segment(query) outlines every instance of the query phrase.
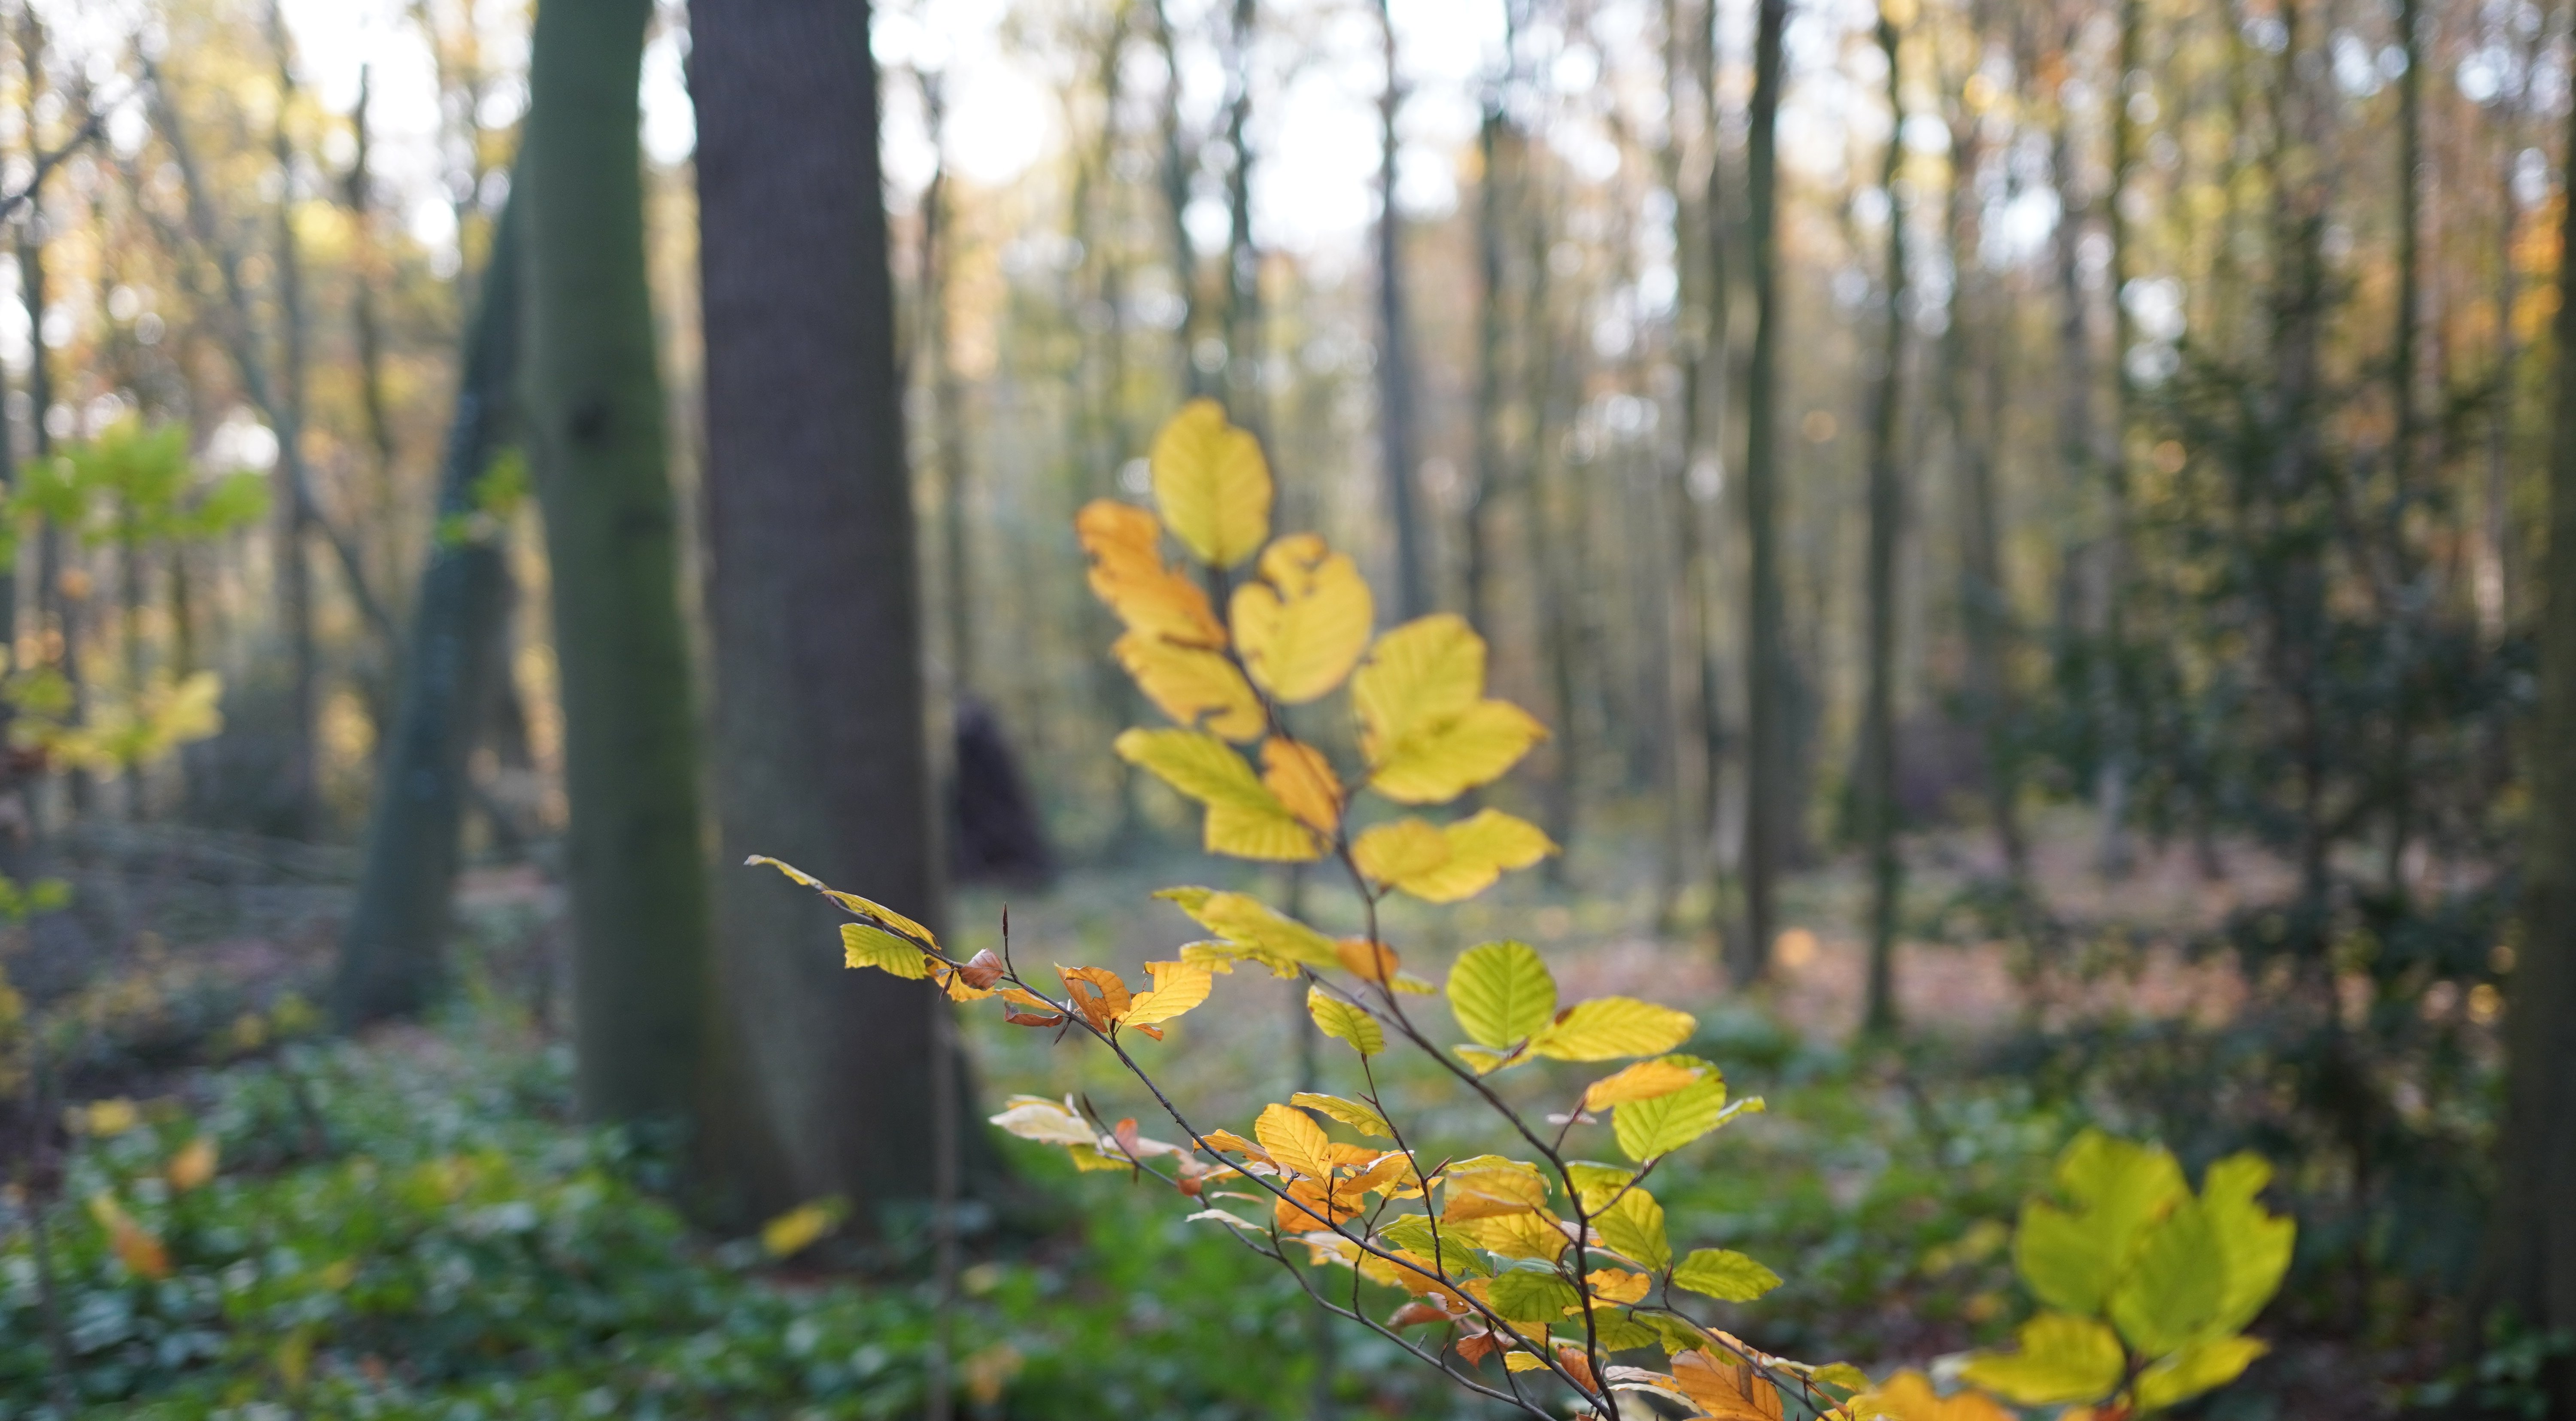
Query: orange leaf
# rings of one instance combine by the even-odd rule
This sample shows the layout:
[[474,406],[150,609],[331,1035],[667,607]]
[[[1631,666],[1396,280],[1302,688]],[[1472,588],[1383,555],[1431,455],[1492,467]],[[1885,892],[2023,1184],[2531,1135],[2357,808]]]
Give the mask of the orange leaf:
[[1403,1305],[1388,1319],[1387,1326],[1396,1330],[1422,1324],[1449,1321],[1450,1314],[1438,1305],[1426,1301],[1416,1300]]
[[1224,633],[1204,592],[1189,578],[1167,566],[1159,550],[1160,523],[1149,510],[1105,498],[1086,505],[1075,517],[1077,537],[1092,560],[1089,578],[1091,589],[1132,631],[1182,645],[1213,648],[1224,646]]
[[1586,1390],[1597,1390],[1597,1383],[1592,1372],[1588,1355],[1583,1347],[1568,1344],[1556,1346],[1555,1351],[1556,1361]]
[[165,1176],[174,1192],[186,1192],[202,1186],[211,1180],[216,1172],[218,1157],[216,1140],[211,1136],[201,1134],[192,1139],[173,1156],[166,1167]]
[[1454,1347],[1462,1359],[1473,1365],[1501,1350],[1503,1344],[1501,1339],[1489,1332],[1480,1332],[1460,1337]]
[[1705,1349],[1681,1353],[1672,1358],[1673,1375],[1686,1394],[1714,1421],[1782,1421],[1783,1409],[1776,1387],[1744,1362],[1720,1358]]
[[1302,743],[1273,737],[1262,744],[1263,781],[1294,816],[1320,833],[1331,835],[1339,824],[1344,798],[1344,790],[1326,758],[1318,751]]
[[171,1261],[163,1243],[129,1216],[112,1196],[101,1192],[89,1200],[89,1211],[107,1232],[111,1249],[126,1268],[139,1277],[155,1281],[168,1277],[172,1271]]
[[1654,1099],[1677,1092],[1700,1079],[1704,1071],[1667,1058],[1639,1062],[1593,1083],[1586,1090],[1582,1103],[1586,1110],[1596,1111],[1631,1102]]
[[1476,1170],[1444,1178],[1444,1205],[1441,1217],[1445,1220],[1469,1220],[1535,1212],[1546,1199],[1546,1185],[1534,1174],[1515,1169]]
[[1335,942],[1335,951],[1344,967],[1363,980],[1383,985],[1395,977],[1400,965],[1397,954],[1383,943],[1372,943],[1365,939],[1347,938]]
[[1132,999],[1129,991],[1118,975],[1103,968],[1089,967],[1066,968],[1058,964],[1057,969],[1069,995],[1070,1002],[1095,1029],[1104,1029],[1127,1010]]

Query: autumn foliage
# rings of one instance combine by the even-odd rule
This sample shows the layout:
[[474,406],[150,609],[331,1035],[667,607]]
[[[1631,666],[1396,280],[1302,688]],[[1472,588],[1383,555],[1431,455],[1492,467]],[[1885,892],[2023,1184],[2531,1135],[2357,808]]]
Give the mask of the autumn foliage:
[[[2058,1165],[2063,1202],[2034,1201],[2017,1234],[2020,1269],[2048,1309],[2022,1328],[2019,1349],[1970,1361],[1970,1388],[1945,1396],[1914,1371],[1875,1387],[1858,1368],[1775,1356],[1706,1320],[1703,1301],[1752,1303],[1783,1280],[1744,1252],[1679,1248],[1649,1183],[1660,1167],[1764,1102],[1731,1097],[1717,1064],[1678,1051],[1697,1027],[1689,1013],[1626,996],[1563,1002],[1551,969],[1526,942],[1493,941],[1460,953],[1439,984],[1412,973],[1378,927],[1389,894],[1453,904],[1558,850],[1536,826],[1492,807],[1438,819],[1422,814],[1504,776],[1547,732],[1528,712],[1486,694],[1486,645],[1464,619],[1440,613],[1375,632],[1373,595],[1351,559],[1309,533],[1271,537],[1272,482],[1257,441],[1199,400],[1164,428],[1151,452],[1155,512],[1104,499],[1077,516],[1093,589],[1124,624],[1111,652],[1173,725],[1121,733],[1115,751],[1203,807],[1206,850],[1246,860],[1337,864],[1359,897],[1365,931],[1337,938],[1244,893],[1183,886],[1160,892],[1207,933],[1133,986],[1104,967],[1055,965],[1052,986],[1023,975],[1008,946],[957,961],[918,922],[762,857],[850,913],[841,930],[847,964],[935,982],[956,1003],[999,997],[1009,1024],[1079,1033],[1116,1055],[1182,1137],[1166,1142],[1077,1102],[1015,1096],[993,1122],[1017,1136],[1063,1147],[1081,1169],[1127,1170],[1168,1184],[1205,1220],[1286,1269],[1318,1305],[1374,1330],[1471,1391],[1537,1416],[1582,1415],[1657,1415],[1636,1393],[1707,1418],[2002,1418],[1998,1401],[2092,1407],[2104,1419],[2159,1409],[2232,1379],[2263,1347],[2239,1334],[2278,1285],[2291,1229],[2254,1202],[2269,1170],[2252,1156],[2220,1162],[2196,1197],[2167,1153],[2087,1134]],[[1304,983],[1316,1028],[1355,1052],[1357,1083],[1347,1095],[1304,1091],[1260,1109],[1244,1131],[1197,1125],[1136,1054],[1246,963]],[[1384,1103],[1375,1058],[1399,1047],[1420,1054],[1491,1111],[1508,1153],[1432,1157]],[[1501,1094],[1498,1076],[1541,1060],[1614,1067],[1535,1116]],[[1339,766],[1287,716],[1345,689],[1360,763]],[[1454,1032],[1431,1019],[1436,996]]]

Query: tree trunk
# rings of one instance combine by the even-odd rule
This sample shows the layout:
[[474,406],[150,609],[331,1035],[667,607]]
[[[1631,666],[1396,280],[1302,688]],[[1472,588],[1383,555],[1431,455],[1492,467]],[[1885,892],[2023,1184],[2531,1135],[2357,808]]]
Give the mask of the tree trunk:
[[[1944,228],[1954,280],[1941,358],[1943,413],[1959,482],[1960,602],[1966,653],[1966,713],[1980,737],[1988,809],[2007,877],[2018,884],[2026,877],[2028,852],[2019,816],[2018,748],[2014,741],[2005,641],[2010,629],[2009,593],[2002,570],[2001,518],[1994,469],[2005,434],[2004,344],[2012,325],[2003,313],[1986,311],[1982,299],[1996,294],[1984,278],[1972,278],[1981,241],[1980,203],[1973,189],[1982,154],[1977,117],[1962,106],[1952,122],[1952,162]],[[1971,414],[1971,376],[1982,376],[1986,418],[1981,428]]]
[[2128,303],[2134,252],[2126,201],[2135,172],[2139,124],[2134,113],[2136,98],[2153,90],[2132,91],[2132,84],[2148,79],[2142,65],[2143,0],[2122,0],[2113,114],[2112,184],[2105,203],[2111,242],[2114,413],[2098,463],[2102,471],[2106,528],[2100,556],[2099,617],[2093,688],[2101,743],[2095,795],[2102,815],[2096,862],[2105,875],[2122,876],[2133,867],[2134,853],[2126,822],[2134,728],[2122,668],[2127,656],[2126,590],[2129,573],[2129,445],[2137,395],[2129,361],[2136,331]]
[[[823,0],[701,0],[695,16],[692,85],[699,121],[700,219],[708,382],[709,618],[717,654],[716,779],[726,862],[767,852],[940,927],[943,884],[933,820],[913,519],[905,460],[866,6]],[[722,997],[775,1149],[767,1158],[718,1161],[735,1195],[756,1213],[832,1192],[850,1198],[864,1227],[878,1224],[884,1206],[932,1197],[935,1112],[923,1082],[934,1055],[934,1013],[947,1010],[926,985],[842,967],[828,904],[768,872],[727,867],[718,881],[725,941]]]
[[[2500,1188],[2491,1219],[2487,1257],[2473,1311],[2478,1321],[2506,1309],[2525,1336],[2540,1337],[2576,1326],[2576,1186],[2576,1131],[2569,1118],[2576,1101],[2576,973],[2576,358],[2576,300],[2561,299],[2556,316],[2555,440],[2551,443],[2544,611],[2538,622],[2539,706],[2529,735],[2532,819],[2524,876],[2523,931],[2513,970],[2507,1020],[2506,1121],[2498,1135]],[[2576,1362],[2560,1350],[2542,1370],[2550,1421],[2576,1419]],[[2562,207],[2560,291],[2576,294],[2576,204]],[[2568,181],[2576,187],[2576,120],[2571,120],[2566,159]]]
[[1380,214],[1376,230],[1379,334],[1377,362],[1381,472],[1395,544],[1397,611],[1403,621],[1429,614],[1433,607],[1429,558],[1415,477],[1415,416],[1402,263],[1402,226],[1396,198],[1400,146],[1397,124],[1403,96],[1398,67],[1397,41],[1389,0],[1377,0],[1383,52],[1383,87],[1380,102]]
[[1896,848],[1896,746],[1894,692],[1896,672],[1897,566],[1904,502],[1897,446],[1905,345],[1907,281],[1904,210],[1895,198],[1903,151],[1902,33],[1882,6],[1876,34],[1887,65],[1887,93],[1894,121],[1883,159],[1880,186],[1888,198],[1885,326],[1880,368],[1871,399],[1868,469],[1866,684],[1859,803],[1871,888],[1864,1030],[1873,1034],[1891,1032],[1899,1022],[1892,977],[1903,871]]
[[319,669],[307,543],[312,507],[301,453],[307,353],[299,243],[294,229],[295,157],[287,127],[288,102],[295,92],[290,51],[280,3],[272,0],[268,21],[282,97],[271,139],[280,187],[275,219],[274,256],[280,340],[275,424],[280,450],[277,462],[273,541],[275,613],[289,652],[290,697],[282,822],[290,838],[309,838],[319,829],[321,816],[317,722]]
[[[567,873],[575,928],[577,1081],[584,1111],[608,1119],[687,1118],[700,1075],[708,963],[708,918],[699,813],[692,678],[677,593],[677,521],[666,461],[665,415],[645,269],[637,91],[650,0],[550,0],[539,9],[532,38],[529,112],[519,169],[524,227],[526,431],[545,520],[565,733],[565,778],[570,806]],[[796,611],[782,602],[769,610],[784,620]]]
[[1210,373],[1197,364],[1195,344],[1202,330],[1202,299],[1198,258],[1185,218],[1190,198],[1190,177],[1197,164],[1198,152],[1185,143],[1179,106],[1182,79],[1173,32],[1165,0],[1152,0],[1150,10],[1155,42],[1165,69],[1164,88],[1157,108],[1161,148],[1159,172],[1175,279],[1183,309],[1174,333],[1180,382],[1191,397],[1213,397],[1218,391]]
[[946,113],[940,77],[924,74],[921,84],[935,165],[921,200],[921,243],[918,299],[921,307],[918,346],[930,389],[942,540],[941,609],[947,689],[952,715],[970,695],[973,682],[973,585],[968,520],[969,497],[962,390],[951,364],[949,320],[949,248],[952,242],[944,142]]
[[1777,377],[1783,319],[1778,290],[1778,256],[1776,123],[1784,79],[1782,47],[1790,0],[1759,0],[1753,91],[1749,115],[1747,211],[1755,324],[1747,383],[1746,513],[1751,561],[1747,602],[1748,801],[1744,845],[1745,933],[1732,947],[1727,966],[1734,981],[1743,985],[1766,975],[1776,925],[1775,889],[1793,809],[1786,801],[1791,783],[1782,678],[1788,673],[1779,551]]
[[504,666],[501,657],[509,581],[503,528],[476,513],[476,487],[502,442],[520,354],[518,215],[504,210],[466,343],[437,497],[431,544],[416,597],[396,722],[381,762],[358,889],[344,934],[333,1003],[344,1024],[416,1014],[426,1006],[439,984],[469,776],[468,759]]
[[1231,418],[1267,442],[1267,421],[1263,416],[1260,257],[1251,228],[1250,176],[1253,157],[1248,128],[1251,109],[1252,51],[1257,20],[1257,0],[1233,0],[1229,48],[1232,91],[1225,116],[1230,164],[1227,179],[1229,230],[1225,276],[1226,282],[1224,391]]
[[[21,294],[29,324],[29,415],[32,462],[40,468],[52,458],[52,435],[46,419],[53,403],[52,371],[44,331],[48,294],[46,266],[46,224],[39,190],[30,193],[24,220],[18,226],[16,243]],[[63,593],[65,533],[49,518],[39,532],[35,596],[38,631],[59,634],[56,665],[71,690],[71,714],[75,724],[85,717],[85,689],[80,656],[81,609]],[[39,102],[46,88],[44,27],[32,4],[21,5],[19,46],[24,69],[23,120],[31,147],[37,144]],[[84,805],[88,781],[86,772],[74,769],[67,778],[75,811]]]

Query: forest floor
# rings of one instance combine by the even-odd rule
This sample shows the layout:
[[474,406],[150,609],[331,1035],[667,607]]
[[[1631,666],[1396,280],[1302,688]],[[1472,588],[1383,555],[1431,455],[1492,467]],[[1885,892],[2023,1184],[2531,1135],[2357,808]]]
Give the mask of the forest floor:
[[[138,1279],[97,1203],[57,1221],[79,1388],[119,1415],[251,1418],[255,1399],[305,1414],[883,1416],[917,1405],[922,1296],[907,1277],[920,1239],[855,1254],[830,1242],[779,1266],[753,1242],[695,1236],[657,1199],[654,1152],[571,1124],[563,1032],[569,1001],[561,891],[533,867],[476,870],[463,886],[457,1003],[440,1022],[330,1043],[310,1005],[330,961],[344,864],[240,843],[102,843],[67,856],[82,940],[40,937],[11,967],[82,1045],[65,1063],[75,1101],[141,1099],[140,1125],[97,1134],[76,1151],[68,1199],[124,1201],[173,1255],[171,1279]],[[1995,868],[1990,844],[1965,833],[1918,838],[1898,980],[1907,1033],[1896,1048],[1853,1049],[1863,971],[1860,876],[1828,861],[1789,883],[1774,981],[1746,993],[1729,988],[1706,930],[1662,930],[1652,857],[1612,832],[1593,834],[1559,881],[1530,872],[1455,910],[1393,909],[1388,939],[1426,963],[1493,936],[1532,941],[1573,996],[1627,991],[1699,1014],[1697,1051],[1770,1105],[1665,1179],[1676,1242],[1747,1250],[1790,1280],[1730,1324],[1782,1352],[1882,1369],[2000,1340],[2022,1309],[2005,1245],[2014,1212],[2075,1128],[2132,1125],[2119,1104],[1989,1068],[1989,1052],[2039,1029],[2118,1021],[2223,1027],[2249,997],[2228,959],[2193,953],[2193,937],[2280,884],[2263,855],[2231,849],[2216,880],[2186,850],[2141,844],[2135,871],[2115,881],[2092,872],[2090,823],[2073,813],[2034,826],[2034,875],[2058,930],[2056,967],[2032,990],[2031,951],[1977,895]],[[1319,1356],[1291,1286],[1160,1196],[1013,1145],[1014,1168],[1043,1186],[1054,1223],[1001,1220],[976,1239],[962,1375],[977,1415],[1270,1417],[1306,1414]],[[1153,889],[1193,881],[1257,891],[1332,931],[1355,926],[1349,894],[1276,871],[1234,871],[1180,850],[1068,874],[1044,891],[961,893],[949,937],[966,951],[991,943],[1006,900],[1020,957],[1135,968],[1195,935]],[[1242,1128],[1261,1102],[1310,1085],[1338,1089],[1342,1056],[1315,1053],[1297,991],[1256,973],[1238,974],[1147,1058],[1201,1123]],[[2375,1415],[2422,1359],[2397,1351],[2357,1365],[2351,1341],[2306,1322],[2213,1416]],[[987,1094],[1091,1095],[1104,1110],[1149,1119],[1150,1098],[1102,1057],[973,1013],[966,1024]],[[23,1229],[0,1246],[0,1418],[39,1414],[54,1369]],[[1473,1415],[1380,1343],[1335,1332],[1326,1388],[1356,1415]],[[1474,1113],[1435,1072],[1395,1069],[1379,1083],[1432,1139],[1483,1149]],[[220,1139],[222,1177],[182,1198],[165,1184],[173,1152],[200,1130]]]

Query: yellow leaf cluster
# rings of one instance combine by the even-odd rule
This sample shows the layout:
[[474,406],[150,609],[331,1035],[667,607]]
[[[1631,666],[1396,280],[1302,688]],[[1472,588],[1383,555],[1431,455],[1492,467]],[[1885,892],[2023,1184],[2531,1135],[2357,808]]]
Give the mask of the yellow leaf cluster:
[[1352,845],[1353,856],[1361,871],[1376,882],[1434,903],[1456,902],[1473,896],[1492,884],[1505,871],[1529,867],[1558,848],[1533,824],[1489,807],[1465,820],[1441,828],[1411,816],[1367,830]]
[[1259,565],[1262,579],[1244,584],[1233,595],[1230,610],[1235,640],[1251,678],[1280,702],[1294,705],[1320,698],[1342,683],[1368,643],[1374,614],[1371,592],[1348,555],[1333,553],[1312,533],[1278,539],[1263,553]]
[[1414,804],[1444,802],[1504,774],[1546,734],[1544,727],[1517,706],[1484,697],[1486,645],[1461,617],[1435,613],[1382,635],[1352,679],[1352,695],[1362,725],[1361,748],[1371,768],[1370,787],[1392,800]]

